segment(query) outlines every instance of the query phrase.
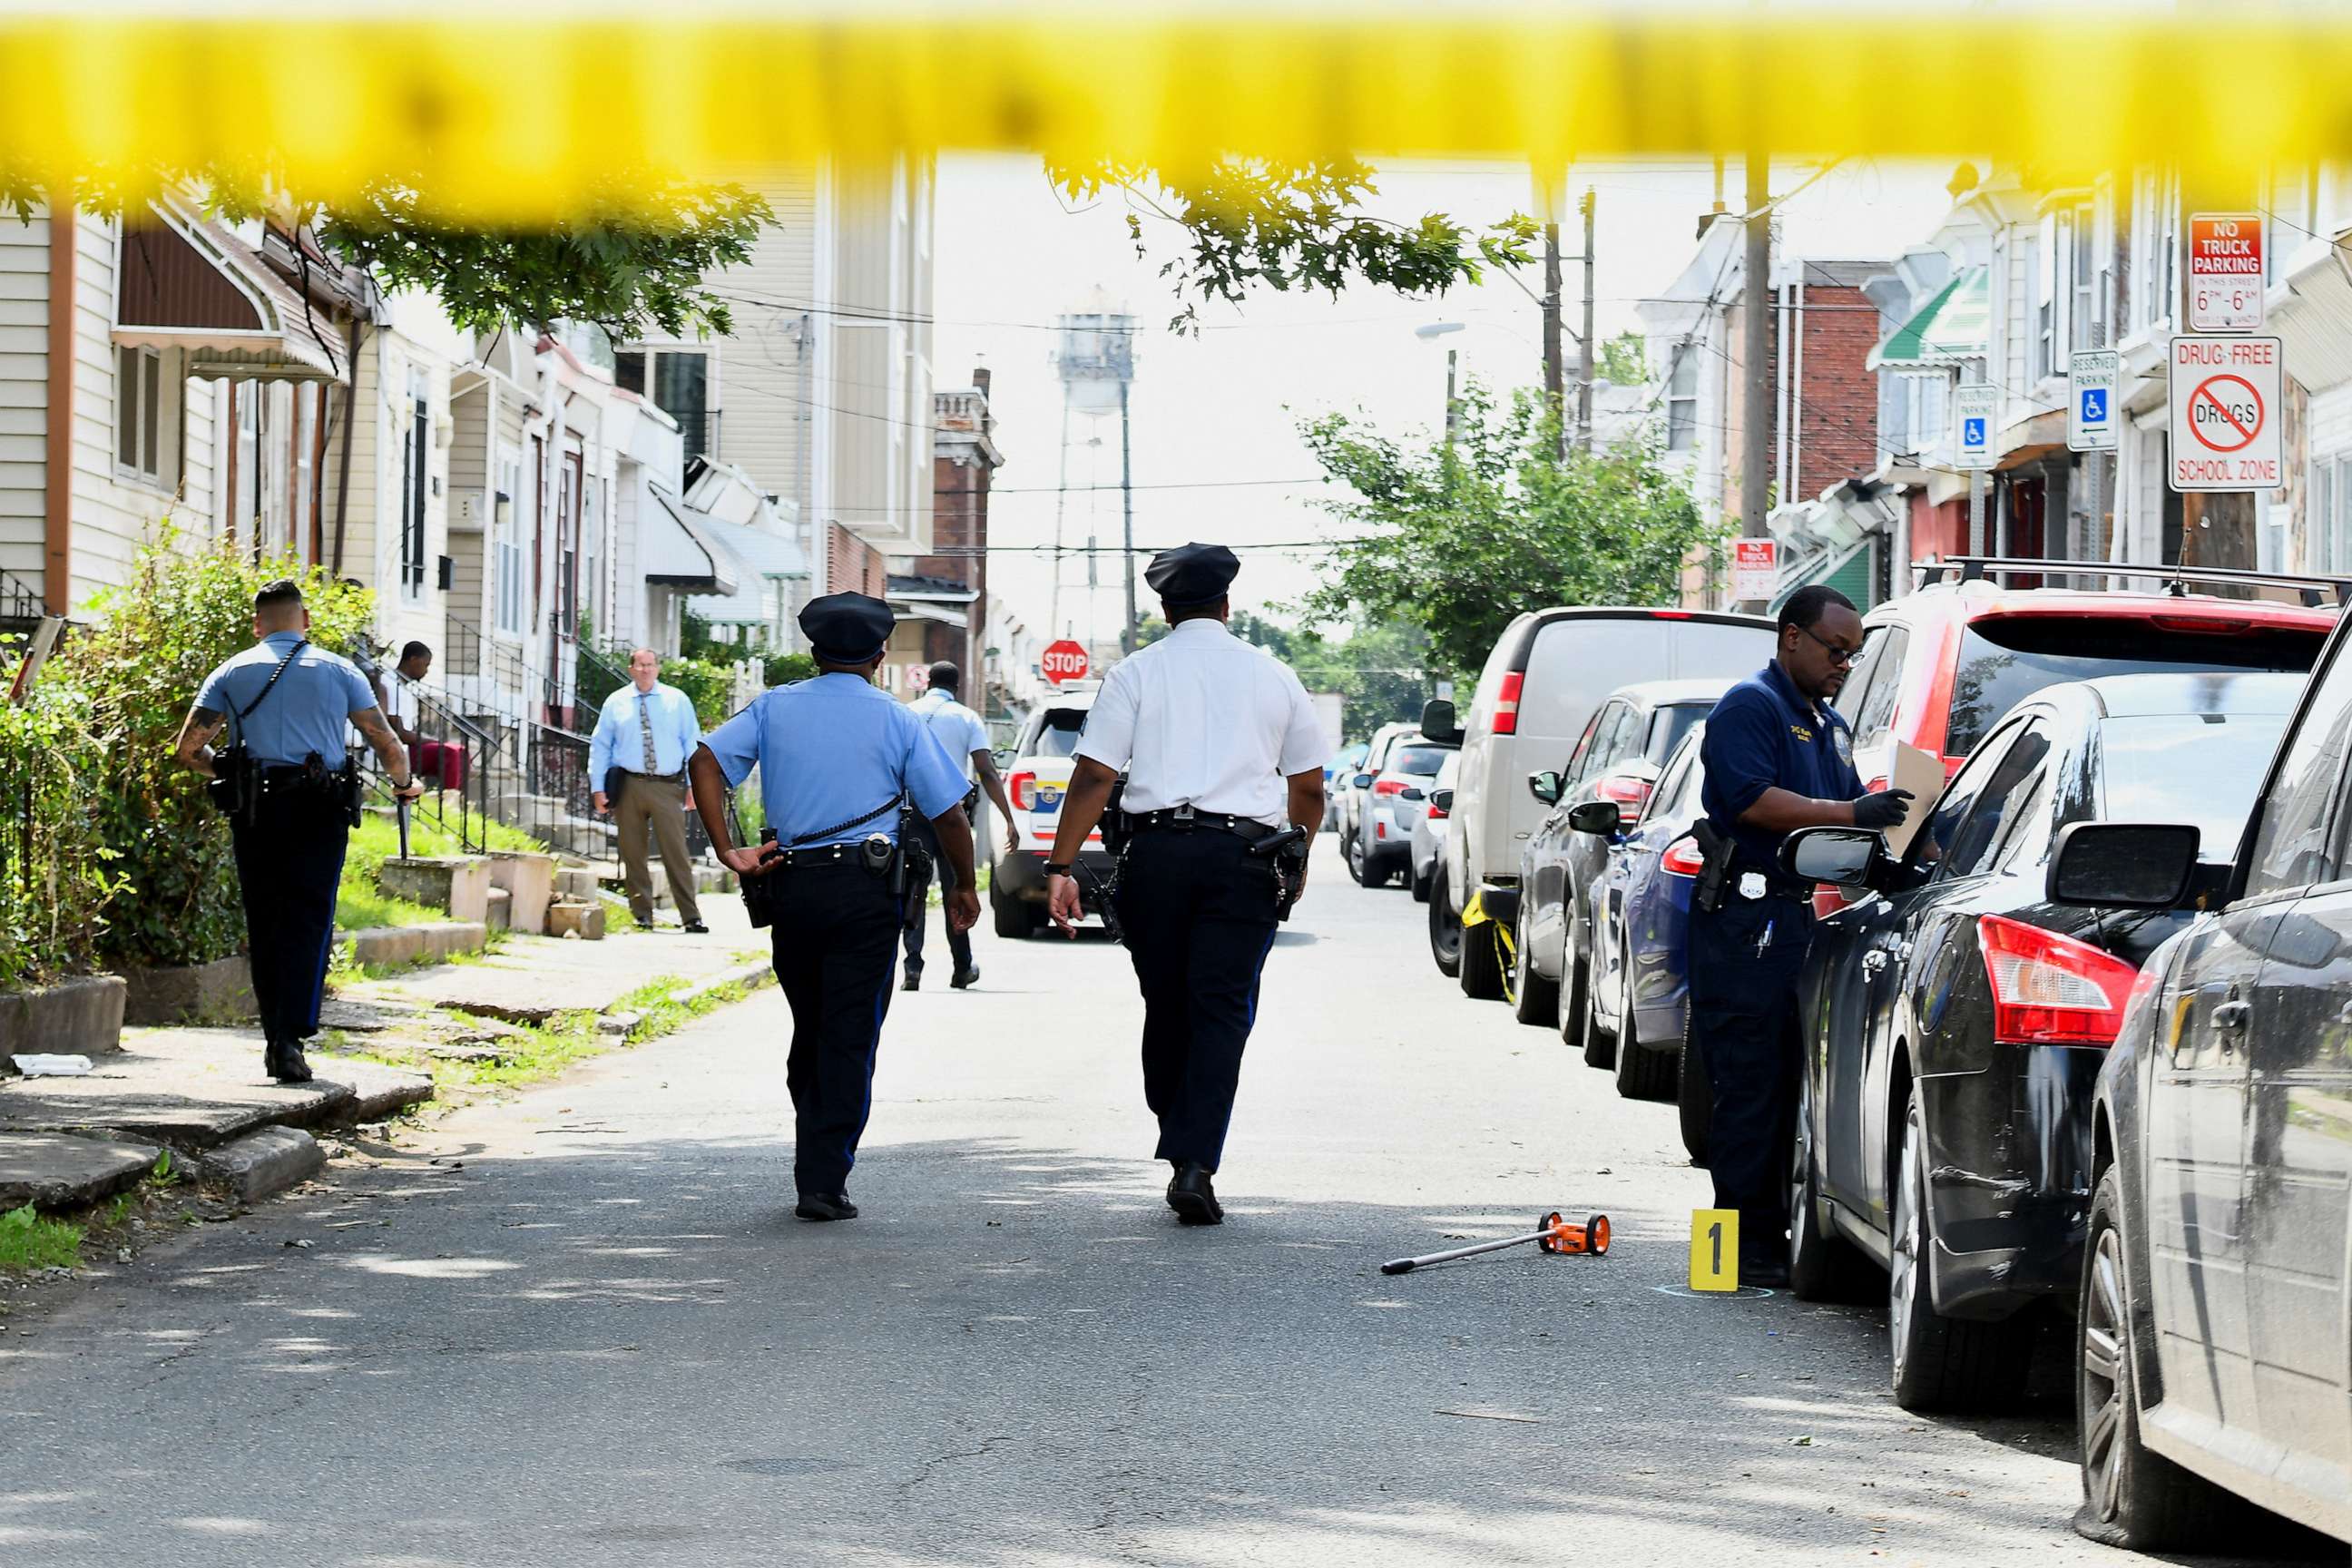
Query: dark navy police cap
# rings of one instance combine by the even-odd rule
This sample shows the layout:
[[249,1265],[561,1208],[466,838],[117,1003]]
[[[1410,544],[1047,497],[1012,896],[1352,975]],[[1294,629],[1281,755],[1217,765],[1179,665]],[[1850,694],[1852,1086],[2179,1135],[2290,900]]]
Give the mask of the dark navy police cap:
[[1192,542],[1155,554],[1144,574],[1148,584],[1167,605],[1180,608],[1209,604],[1224,597],[1241,565],[1234,552],[1225,546]]
[[861,593],[842,592],[814,598],[802,608],[797,620],[817,657],[831,663],[858,664],[873,658],[886,647],[895,624],[894,614],[884,601]]

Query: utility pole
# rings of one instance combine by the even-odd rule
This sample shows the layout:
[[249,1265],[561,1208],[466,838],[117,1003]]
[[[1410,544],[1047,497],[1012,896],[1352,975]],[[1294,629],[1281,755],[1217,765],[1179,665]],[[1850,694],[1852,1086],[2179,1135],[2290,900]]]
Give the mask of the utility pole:
[[1119,407],[1125,623],[1121,644],[1123,654],[1136,651],[1139,633],[1136,585],[1135,553],[1132,521],[1132,493],[1129,436],[1129,384],[1123,380],[1119,384]]
[[[1769,506],[1772,402],[1771,368],[1769,362],[1771,320],[1769,158],[1763,150],[1751,146],[1748,153],[1741,362],[1743,391],[1740,510],[1741,537],[1750,539],[1769,538],[1766,516]],[[1766,600],[1748,600],[1737,607],[1758,615],[1765,611]]]
[[1447,456],[1451,458],[1457,435],[1459,414],[1456,388],[1457,351],[1450,347],[1447,352],[1445,420]]
[[1583,289],[1580,330],[1580,368],[1578,395],[1577,449],[1589,455],[1592,443],[1592,413],[1596,348],[1594,338],[1596,191],[1589,186],[1580,202],[1583,223],[1582,273]]
[[[1549,412],[1562,426],[1560,446],[1566,447],[1562,303],[1562,259],[1558,222],[1545,224],[1545,291],[1541,300],[1544,386]],[[1546,192],[1546,205],[1549,205],[1552,194]]]

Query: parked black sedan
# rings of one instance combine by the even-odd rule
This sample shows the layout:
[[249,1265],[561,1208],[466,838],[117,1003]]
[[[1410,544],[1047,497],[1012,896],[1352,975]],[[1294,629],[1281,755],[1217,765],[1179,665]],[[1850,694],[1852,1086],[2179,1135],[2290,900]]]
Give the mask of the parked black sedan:
[[2304,679],[2299,675],[2127,675],[2049,688],[2011,712],[1952,778],[1907,857],[1893,861],[1877,834],[1817,828],[1792,836],[1782,855],[1794,874],[1870,893],[1822,922],[1801,982],[1803,1068],[1791,1181],[1791,1288],[1809,1300],[1835,1292],[1861,1253],[1886,1268],[1894,1394],[1906,1409],[2001,1404],[2020,1392],[2046,1303],[2070,1306],[2077,1292],[2093,1169],[2092,1088],[2141,963],[2189,915],[2054,905],[2044,888],[2053,840],[2070,824],[2116,818],[2197,825],[2219,858],[2235,844]]

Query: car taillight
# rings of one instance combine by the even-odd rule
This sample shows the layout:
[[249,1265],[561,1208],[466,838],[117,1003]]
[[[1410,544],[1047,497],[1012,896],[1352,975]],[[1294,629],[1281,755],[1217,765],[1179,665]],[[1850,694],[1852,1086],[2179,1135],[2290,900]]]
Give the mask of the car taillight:
[[2164,631],[2194,635],[2235,636],[2252,631],[2254,624],[2249,619],[2222,616],[2156,615],[2149,617],[2149,626]]
[[1521,693],[1524,682],[1524,673],[1516,671],[1505,674],[1499,686],[1493,716],[1492,733],[1506,735],[1516,733]]
[[1704,858],[1694,837],[1685,837],[1675,840],[1661,856],[1660,869],[1666,874],[1696,878],[1704,868]]
[[1594,789],[1596,797],[1616,803],[1620,807],[1622,825],[1631,826],[1640,820],[1652,791],[1652,784],[1633,774],[1607,775],[1596,783]]
[[1435,821],[1447,819],[1449,816],[1448,811],[1432,802],[1426,808],[1423,815],[1425,820]]
[[2063,1044],[2109,1047],[2119,1033],[2127,997],[2139,974],[2136,966],[2086,942],[2000,915],[1984,915],[1979,919],[1979,937],[1994,1001],[1994,1036],[1999,1043],[2031,1045]]
[[1381,778],[1376,780],[1372,787],[1372,794],[1381,796],[1392,796],[1401,795],[1407,786],[1402,779],[1395,778]]
[[1033,772],[1013,772],[1007,779],[1008,795],[1015,809],[1026,812],[1035,809],[1036,795],[1036,778]]

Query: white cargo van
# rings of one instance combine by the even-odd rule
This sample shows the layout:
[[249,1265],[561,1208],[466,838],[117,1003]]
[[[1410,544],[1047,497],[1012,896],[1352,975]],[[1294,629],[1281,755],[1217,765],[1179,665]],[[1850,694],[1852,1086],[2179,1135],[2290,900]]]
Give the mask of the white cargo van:
[[1431,898],[1431,944],[1434,961],[1475,998],[1501,998],[1508,972],[1502,948],[1513,930],[1522,849],[1549,808],[1529,789],[1530,774],[1562,768],[1597,706],[1619,687],[1639,681],[1705,678],[1740,679],[1761,668],[1774,655],[1773,624],[1766,617],[1646,608],[1553,608],[1521,615],[1507,628],[1482,670],[1466,722],[1458,722],[1452,703],[1432,702],[1423,715],[1423,732],[1432,739],[1459,738],[1461,749],[1452,811]]

